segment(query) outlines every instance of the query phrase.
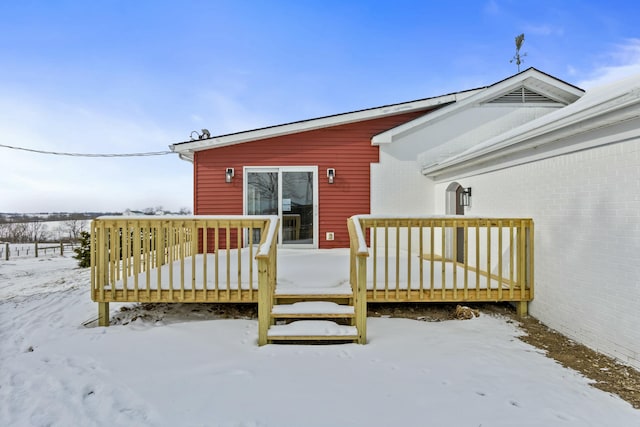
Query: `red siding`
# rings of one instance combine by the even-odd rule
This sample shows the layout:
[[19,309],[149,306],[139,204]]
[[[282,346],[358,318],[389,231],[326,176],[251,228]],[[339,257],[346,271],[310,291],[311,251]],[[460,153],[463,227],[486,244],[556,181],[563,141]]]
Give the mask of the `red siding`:
[[[319,248],[349,247],[346,219],[355,214],[366,214],[370,212],[370,164],[379,162],[378,147],[370,145],[372,136],[423,115],[425,110],[328,128],[196,152],[194,158],[195,199],[194,206],[195,213],[201,215],[220,215],[243,214],[243,166],[318,166],[319,236]],[[228,166],[236,169],[232,184],[225,183],[225,170]],[[326,168],[336,168],[335,184],[328,184],[326,177]],[[335,233],[335,241],[325,241],[325,233],[331,231]]]

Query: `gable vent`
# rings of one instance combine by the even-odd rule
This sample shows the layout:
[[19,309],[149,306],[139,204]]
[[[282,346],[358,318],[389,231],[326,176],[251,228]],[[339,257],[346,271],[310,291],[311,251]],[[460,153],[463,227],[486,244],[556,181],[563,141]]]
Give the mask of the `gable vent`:
[[528,89],[524,87],[521,87],[509,93],[492,100],[487,103],[493,104],[520,103],[558,103],[558,102],[550,98]]

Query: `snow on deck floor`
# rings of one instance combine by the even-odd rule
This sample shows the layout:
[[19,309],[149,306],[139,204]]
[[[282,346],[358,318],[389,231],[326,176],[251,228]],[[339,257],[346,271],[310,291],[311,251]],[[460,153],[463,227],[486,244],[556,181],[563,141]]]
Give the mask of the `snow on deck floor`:
[[281,336],[286,336],[290,337],[301,336],[325,336],[329,337],[342,336],[357,336],[358,332],[355,326],[340,325],[335,322],[326,320],[317,320],[313,321],[305,320],[300,320],[284,325],[275,325],[271,326],[268,332],[268,337]]
[[[321,293],[348,294],[352,292],[349,283],[349,249],[314,250],[310,249],[278,249],[278,282],[276,293],[298,293],[317,294]],[[384,289],[385,276],[389,279],[389,289],[407,289],[409,280],[407,259],[411,259],[411,289],[420,289],[420,265],[422,265],[422,285],[425,290],[430,288],[431,272],[431,262],[414,255],[410,256],[401,252],[399,273],[396,283],[396,261],[394,253],[388,260],[388,271],[385,275],[385,261],[383,255],[378,254],[375,286],[379,289]],[[229,289],[258,289],[257,263],[253,260],[253,268],[250,273],[251,258],[248,249],[241,250],[240,263],[243,267],[239,286],[238,282],[238,256],[236,250],[231,251],[228,270],[226,251],[221,251],[218,257],[218,269],[217,276],[219,289],[227,289],[227,275],[229,275]],[[192,278],[195,277],[194,287],[198,289],[204,289],[204,255],[199,254],[194,257],[185,258],[182,269],[179,261],[173,262],[171,275],[169,265],[163,265],[160,269],[161,289],[170,289],[170,278],[173,278],[173,290],[180,287],[181,277],[184,277],[185,289],[192,289]],[[456,282],[458,289],[464,288],[465,272],[463,267],[454,267],[453,263],[445,262],[445,287],[450,290]],[[468,288],[475,288],[477,278],[479,289],[485,289],[490,285],[493,290],[498,288],[498,280],[491,280],[489,284],[486,276],[478,275],[472,271],[467,271]],[[215,255],[207,253],[207,289],[214,289],[216,281]],[[442,261],[434,261],[434,289],[442,289]],[[373,262],[368,258],[367,265],[367,289],[374,289]],[[149,271],[150,289],[157,289],[158,277],[158,268]],[[140,289],[146,289],[147,272],[138,274],[138,285]],[[134,280],[131,276],[127,281],[127,289],[134,289]],[[116,289],[122,289],[125,281],[121,280],[116,283]],[[453,276],[455,268],[457,276],[455,282]],[[192,264],[195,258],[195,276]]]
[[[319,346],[290,345],[257,347],[257,321],[220,319],[188,321],[178,316],[155,322],[139,318],[126,325],[85,328],[80,324],[97,313],[97,305],[90,300],[88,269],[75,269],[75,261],[65,257],[0,263],[0,425],[13,426],[251,426],[258,427],[319,426],[400,426],[499,427],[522,426],[569,427],[640,426],[640,412],[621,399],[589,386],[589,380],[545,357],[541,351],[515,338],[521,331],[506,319],[485,315],[465,321],[424,322],[405,319],[369,318],[368,326],[369,343]],[[123,305],[111,304],[114,313]],[[185,310],[201,306],[185,304]]]
[[322,301],[310,301],[308,302],[296,302],[292,304],[275,305],[272,309],[272,314],[354,314],[354,306],[340,305],[334,302]]

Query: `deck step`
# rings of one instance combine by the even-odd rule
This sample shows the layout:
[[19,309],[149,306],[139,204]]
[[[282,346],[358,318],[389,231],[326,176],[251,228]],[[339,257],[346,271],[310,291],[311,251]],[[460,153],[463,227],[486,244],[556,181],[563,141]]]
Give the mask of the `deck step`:
[[277,285],[275,291],[275,297],[290,296],[312,296],[316,295],[323,296],[329,295],[335,297],[353,296],[353,291],[351,287],[348,283],[337,286],[319,287],[289,286],[291,285]]
[[334,302],[322,301],[305,301],[303,302],[296,302],[292,304],[285,304],[275,305],[272,310],[272,317],[277,318],[353,318],[355,315],[354,307],[349,305],[340,305]]
[[350,326],[340,325],[335,322],[326,320],[300,320],[284,325],[275,325],[271,326],[268,332],[268,340],[280,340],[294,341],[303,340],[322,341],[327,340],[358,340],[358,332],[356,326]]

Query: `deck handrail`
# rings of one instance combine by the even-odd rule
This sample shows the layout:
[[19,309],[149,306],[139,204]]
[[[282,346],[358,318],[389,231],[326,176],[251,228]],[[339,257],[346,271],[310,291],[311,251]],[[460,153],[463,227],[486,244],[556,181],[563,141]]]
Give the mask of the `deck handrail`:
[[511,301],[524,304],[517,305],[520,312],[526,311],[526,302],[533,298],[533,220],[528,218],[490,218],[446,215],[442,216],[418,216],[414,217],[398,216],[357,215],[350,218],[351,251],[364,259],[368,267],[356,269],[355,277],[360,281],[362,276],[367,277],[368,301]]
[[358,333],[358,343],[365,344],[367,334],[366,327],[367,305],[367,266],[366,262],[369,255],[366,245],[366,241],[359,221],[357,217],[353,217],[348,219],[347,223],[350,240],[350,283],[354,297],[354,305],[355,323]]
[[261,346],[267,344],[268,329],[273,323],[272,312],[275,289],[277,281],[277,239],[279,224],[279,218],[276,216],[269,221],[267,232],[263,234],[256,260],[258,261],[258,275],[259,279],[258,296],[258,345]]
[[[108,302],[257,302],[261,283],[274,283],[277,265],[275,251],[278,222],[278,216],[209,216],[141,217],[108,216],[95,219],[91,225],[91,295],[93,300],[99,303],[99,324],[108,324]],[[261,270],[262,260],[267,260],[265,265]],[[260,275],[264,275],[270,279],[265,281]]]

